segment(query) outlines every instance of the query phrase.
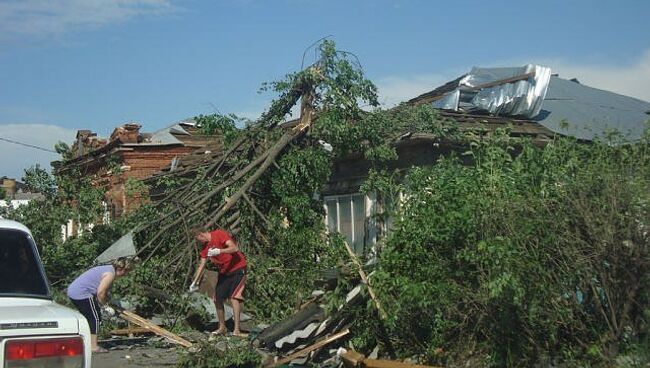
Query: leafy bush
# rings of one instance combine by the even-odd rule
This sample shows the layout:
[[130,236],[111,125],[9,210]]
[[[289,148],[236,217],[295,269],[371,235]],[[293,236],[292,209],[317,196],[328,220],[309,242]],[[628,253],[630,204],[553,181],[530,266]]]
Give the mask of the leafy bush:
[[[387,325],[401,355],[421,354],[440,350],[454,352],[445,359],[469,354],[472,349],[482,351],[488,363],[503,366],[527,366],[544,358],[565,362],[575,358],[591,361],[612,361],[626,340],[647,334],[645,311],[648,307],[650,253],[648,231],[650,224],[649,192],[650,164],[648,140],[631,145],[612,145],[605,143],[579,144],[570,139],[559,139],[540,149],[530,144],[513,147],[505,137],[498,136],[475,143],[471,152],[474,164],[464,165],[455,157],[444,158],[432,168],[414,168],[407,176],[403,186],[405,201],[397,214],[395,228],[386,242],[375,283],[389,315]],[[439,354],[430,353],[430,361],[441,361]]]

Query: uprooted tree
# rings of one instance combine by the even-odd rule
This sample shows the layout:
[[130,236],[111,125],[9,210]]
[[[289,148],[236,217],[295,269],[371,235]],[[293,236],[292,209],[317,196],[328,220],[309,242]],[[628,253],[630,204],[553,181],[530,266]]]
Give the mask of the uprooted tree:
[[[333,155],[322,149],[314,132],[314,120],[334,119],[353,122],[365,115],[358,103],[377,105],[375,86],[364,78],[359,65],[351,60],[350,55],[336,51],[332,42],[326,41],[319,48],[320,56],[314,64],[277,82],[264,86],[280,94],[260,119],[238,134],[212,162],[195,166],[172,174],[181,180],[163,181],[166,192],[155,205],[157,215],[138,226],[135,232],[140,245],[139,252],[145,263],[170,271],[174,278],[162,280],[158,288],[177,288],[186,286],[197,261],[197,245],[191,234],[191,229],[220,227],[231,231],[245,250],[253,269],[267,271],[250,273],[252,306],[262,317],[277,318],[290,308],[255,308],[255,305],[281,305],[295,299],[296,291],[308,292],[314,275],[320,269],[336,266],[340,259],[341,251],[329,245],[322,219],[322,205],[312,197],[327,179],[331,169]],[[278,125],[299,101],[300,117],[289,127]],[[264,282],[256,282],[257,277],[265,277]],[[142,271],[142,278],[148,277],[147,271]]]

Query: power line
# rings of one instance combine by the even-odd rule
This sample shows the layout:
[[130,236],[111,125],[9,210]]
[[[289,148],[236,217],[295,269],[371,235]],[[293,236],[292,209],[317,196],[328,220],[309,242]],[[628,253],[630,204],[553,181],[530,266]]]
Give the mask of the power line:
[[1,137],[0,136],[0,140],[19,145],[44,151],[54,153],[59,153],[53,150],[25,143],[9,139]]

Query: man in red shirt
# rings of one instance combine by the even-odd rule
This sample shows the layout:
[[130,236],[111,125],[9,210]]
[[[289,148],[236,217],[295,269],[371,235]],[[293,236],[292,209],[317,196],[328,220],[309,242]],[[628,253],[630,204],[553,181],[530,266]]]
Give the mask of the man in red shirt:
[[224,335],[227,331],[225,323],[224,301],[230,298],[233,309],[234,327],[233,336],[243,336],[240,330],[240,317],[243,300],[243,294],[246,278],[246,259],[229,233],[220,229],[209,232],[196,232],[195,238],[205,246],[200,253],[201,258],[192,283],[189,290],[194,293],[197,289],[208,258],[220,270],[214,298],[220,328],[212,333]]

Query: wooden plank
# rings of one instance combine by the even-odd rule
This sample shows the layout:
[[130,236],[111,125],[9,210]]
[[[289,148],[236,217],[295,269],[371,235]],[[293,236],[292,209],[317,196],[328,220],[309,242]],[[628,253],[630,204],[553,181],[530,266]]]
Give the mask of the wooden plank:
[[192,343],[156,325],[132,312],[125,310],[121,310],[119,316],[119,317],[137,325],[145,328],[158,335],[166,338],[172,342],[186,347],[191,347]]
[[293,360],[303,356],[336,340],[350,333],[349,329],[345,329],[345,330],[324,339],[323,339],[316,343],[277,361],[270,366],[273,367],[277,367],[290,362]]
[[149,333],[153,333],[150,329],[142,327],[134,327],[130,328],[116,329],[110,331],[109,334],[114,335],[131,335]]
[[362,354],[352,350],[340,355],[346,368],[352,368],[436,368],[438,367],[406,363],[392,360],[374,359],[368,359]]
[[358,269],[358,272],[362,280],[366,286],[368,290],[368,292],[372,299],[379,313],[381,320],[386,319],[386,314],[382,307],[373,290],[370,284],[369,280],[367,276],[363,270],[362,266],[348,243],[345,239],[343,242],[350,257],[355,264]]
[[351,350],[341,355],[341,358],[343,362],[345,367],[350,368],[355,368],[359,367],[365,358],[365,356],[364,355],[353,350]]
[[467,88],[470,90],[479,90],[496,86],[504,84],[513,83],[524,80],[528,79],[535,76],[536,72],[531,72],[525,74],[507,78],[483,84],[473,87]]

